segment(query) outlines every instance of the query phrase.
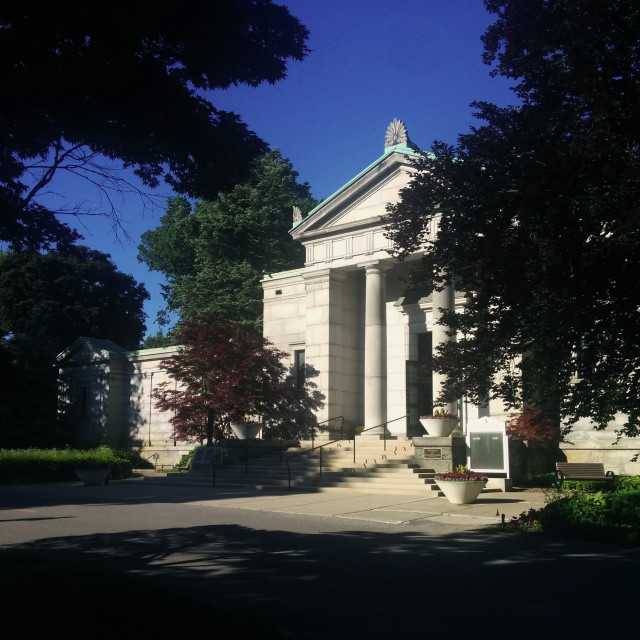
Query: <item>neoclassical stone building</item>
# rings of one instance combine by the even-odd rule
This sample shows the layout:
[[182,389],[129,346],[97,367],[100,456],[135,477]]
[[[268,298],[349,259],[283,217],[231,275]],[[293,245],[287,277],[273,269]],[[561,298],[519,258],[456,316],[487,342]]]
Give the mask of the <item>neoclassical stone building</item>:
[[[342,416],[348,429],[364,425],[369,436],[379,437],[386,422],[389,432],[401,438],[424,433],[417,417],[431,411],[442,381],[430,368],[432,350],[448,336],[437,323],[441,309],[451,309],[464,301],[450,287],[427,298],[409,287],[407,280],[412,262],[399,263],[390,256],[391,242],[384,236],[384,219],[387,204],[397,202],[400,190],[409,182],[415,150],[403,123],[393,120],[386,133],[384,151],[381,156],[303,218],[295,213],[291,235],[306,247],[305,267],[264,277],[264,335],[291,356],[291,364],[310,363],[320,372],[317,382],[327,401],[319,419],[334,427]],[[616,423],[603,432],[595,432],[587,420],[575,426],[570,442],[562,446],[569,461],[602,461],[615,472],[639,473],[640,465],[629,463],[640,442],[626,439],[614,446]],[[463,432],[468,420],[488,416],[504,420],[509,416],[500,402],[492,401],[479,408],[461,398],[459,405]]]
[[[325,421],[326,435],[334,435],[342,417],[348,434],[359,426],[371,428],[364,437],[381,437],[383,426],[399,438],[424,434],[418,416],[431,412],[442,381],[431,370],[432,349],[449,337],[437,323],[440,310],[463,304],[451,287],[427,297],[407,285],[411,262],[400,263],[393,259],[383,230],[386,205],[397,201],[412,172],[411,158],[418,155],[402,123],[394,119],[387,131],[383,154],[303,219],[295,212],[291,235],[306,247],[305,267],[264,277],[264,335],[289,356],[291,365],[309,364],[319,371],[317,384],[327,400],[318,420]],[[59,356],[61,410],[72,424],[79,441],[88,444],[103,442],[120,446],[138,446],[146,457],[158,452],[162,463],[174,461],[193,446],[173,441],[169,416],[156,410],[150,397],[154,387],[165,378],[159,362],[173,354],[175,348],[128,351],[108,341],[80,338]],[[617,473],[640,473],[640,464],[629,461],[640,445],[637,439],[615,442],[615,422],[606,431],[594,431],[586,419],[577,425],[563,449],[568,461],[598,461]],[[462,398],[458,407],[463,432],[469,420],[489,416],[500,420],[508,417],[501,403],[492,400],[486,407],[476,407]]]
[[[334,426],[342,416],[348,428],[364,426],[369,437],[379,436],[386,422],[390,433],[403,437],[424,433],[417,418],[433,409],[432,398],[438,396],[440,381],[430,370],[431,352],[441,341],[449,339],[441,326],[435,324],[441,309],[462,303],[462,298],[456,299],[452,286],[429,297],[409,288],[407,281],[412,262],[399,263],[390,256],[391,243],[383,234],[387,203],[398,202],[400,191],[409,181],[416,152],[403,123],[395,119],[386,132],[384,153],[343,187],[320,204],[303,219],[296,220],[290,234],[307,248],[305,268],[268,275],[264,280],[264,335],[281,349],[291,354],[292,364],[303,358],[320,372],[318,383],[327,400],[320,420]],[[486,416],[491,408],[478,408],[467,403],[462,406],[463,420]],[[500,414],[501,407],[493,407],[494,414]]]

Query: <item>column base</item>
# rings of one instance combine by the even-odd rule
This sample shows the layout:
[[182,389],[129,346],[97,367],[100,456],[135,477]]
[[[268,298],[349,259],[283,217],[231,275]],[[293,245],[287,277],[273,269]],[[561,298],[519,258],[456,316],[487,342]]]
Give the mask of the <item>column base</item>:
[[358,438],[364,440],[382,440],[386,438],[386,440],[393,440],[397,439],[397,436],[393,435],[387,430],[385,434],[381,427],[380,429],[372,429],[371,431],[362,433],[357,435]]

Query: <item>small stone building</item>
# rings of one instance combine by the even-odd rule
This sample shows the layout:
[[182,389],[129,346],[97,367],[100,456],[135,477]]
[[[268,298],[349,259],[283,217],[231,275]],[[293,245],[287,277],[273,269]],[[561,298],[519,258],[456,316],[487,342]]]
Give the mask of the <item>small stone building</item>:
[[127,350],[110,341],[90,338],[79,338],[58,356],[59,374],[59,413],[70,429],[76,444],[84,446],[106,444],[117,447],[133,447],[139,449],[146,459],[158,453],[157,462],[166,464],[176,461],[194,446],[173,440],[169,415],[155,409],[151,396],[154,388],[168,378],[159,363],[177,352],[177,347],[146,349],[134,351]]

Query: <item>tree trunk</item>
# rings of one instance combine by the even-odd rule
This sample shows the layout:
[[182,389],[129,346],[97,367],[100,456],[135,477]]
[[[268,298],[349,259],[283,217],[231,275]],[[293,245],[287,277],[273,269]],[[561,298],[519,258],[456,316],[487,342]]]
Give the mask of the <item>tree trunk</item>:
[[207,412],[206,437],[207,443],[206,441],[206,446],[209,447],[213,446],[213,441],[214,421],[215,413],[213,409],[209,409]]

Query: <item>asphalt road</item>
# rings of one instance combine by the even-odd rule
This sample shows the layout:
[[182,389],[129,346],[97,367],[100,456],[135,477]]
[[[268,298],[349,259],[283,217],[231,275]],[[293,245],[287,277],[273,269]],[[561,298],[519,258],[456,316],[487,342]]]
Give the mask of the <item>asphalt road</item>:
[[[383,521],[364,516],[340,517],[242,506],[236,494],[139,482],[87,488],[75,483],[0,487],[0,548],[26,550],[61,559],[72,560],[136,576],[144,584],[161,585],[208,603],[214,602],[234,615],[234,626],[244,613],[262,616],[282,630],[282,637],[297,640],[445,636],[462,635],[480,639],[507,635],[522,638],[600,638],[604,633],[629,638],[640,638],[640,623],[637,610],[640,550],[509,533],[492,526],[452,526],[431,520]],[[185,635],[190,638],[188,619],[198,612],[173,612],[169,603],[159,601],[157,611],[144,613],[156,622],[161,636],[163,615],[185,615]],[[243,637],[242,629],[225,630],[218,620],[212,627],[212,635]],[[251,505],[261,500],[268,506],[269,496],[251,496]]]

